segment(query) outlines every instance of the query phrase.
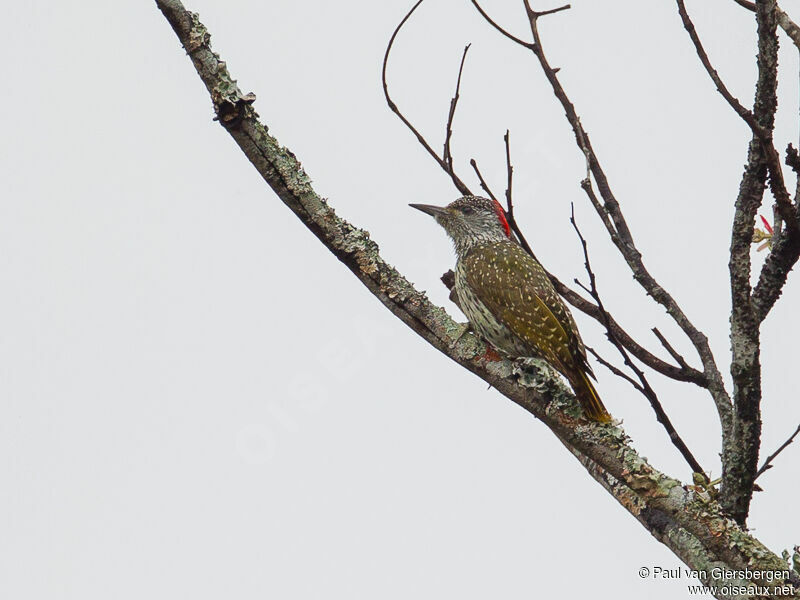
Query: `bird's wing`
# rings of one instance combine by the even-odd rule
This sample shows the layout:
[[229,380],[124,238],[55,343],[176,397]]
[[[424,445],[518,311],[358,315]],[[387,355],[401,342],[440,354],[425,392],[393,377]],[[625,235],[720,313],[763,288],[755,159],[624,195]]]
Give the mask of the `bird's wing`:
[[467,284],[498,320],[512,330],[523,342],[539,351],[542,356],[565,374],[579,366],[585,370],[583,346],[570,313],[557,293],[541,265],[516,244],[502,242],[476,247],[464,257]]

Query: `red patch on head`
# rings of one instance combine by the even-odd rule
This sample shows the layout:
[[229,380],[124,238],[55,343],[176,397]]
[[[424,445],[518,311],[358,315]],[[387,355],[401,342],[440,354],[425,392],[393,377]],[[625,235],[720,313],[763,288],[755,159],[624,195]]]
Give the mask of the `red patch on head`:
[[511,239],[511,230],[506,218],[504,209],[496,199],[493,202],[496,213],[504,230],[507,237]]

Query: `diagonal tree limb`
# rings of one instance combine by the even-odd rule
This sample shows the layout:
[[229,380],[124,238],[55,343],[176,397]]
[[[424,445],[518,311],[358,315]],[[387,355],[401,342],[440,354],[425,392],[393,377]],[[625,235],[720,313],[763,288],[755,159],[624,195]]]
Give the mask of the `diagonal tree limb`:
[[[540,419],[604,488],[649,531],[693,569],[708,569],[712,566],[774,572],[787,568],[780,558],[724,515],[716,502],[656,470],[632,448],[621,428],[588,423],[569,414],[578,409],[573,396],[557,383],[505,361],[487,362],[483,356],[485,347],[472,336],[459,337],[460,327],[380,257],[377,246],[366,233],[338,217],[328,203],[313,191],[309,178],[294,155],[269,134],[252,107],[254,96],[243,94],[218,56],[211,51],[208,32],[194,13],[187,12],[179,0],[157,0],[157,4],[177,35],[210,94],[219,121],[276,194],[343,264],[397,317],[436,348]],[[783,576],[769,582],[760,576],[746,583],[779,586],[787,583],[800,586],[800,582]],[[723,579],[710,570],[702,581],[708,585],[731,584],[732,579]]]

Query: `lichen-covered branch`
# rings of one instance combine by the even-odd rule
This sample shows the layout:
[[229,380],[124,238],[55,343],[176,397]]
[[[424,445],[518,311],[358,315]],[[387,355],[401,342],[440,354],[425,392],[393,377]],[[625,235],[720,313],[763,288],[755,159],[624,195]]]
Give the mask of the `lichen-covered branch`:
[[[768,151],[761,136],[754,132],[748,148],[748,158],[735,205],[735,212],[732,230],[729,265],[732,305],[730,334],[732,353],[731,368],[735,414],[729,443],[723,447],[722,504],[738,522],[744,523],[748,515],[758,463],[761,427],[760,408],[761,392],[760,339],[760,322],[751,298],[751,245],[756,215],[762,201],[769,169]],[[758,2],[756,14],[758,29],[758,75],[753,111],[758,126],[764,130],[772,132],[777,105],[777,61],[778,44],[773,1]]]
[[[771,582],[756,580],[763,585],[798,584],[782,560],[722,513],[720,506],[704,492],[685,485],[653,468],[633,448],[621,427],[592,424],[580,417],[580,410],[571,393],[559,381],[532,366],[505,361],[489,362],[485,356],[485,346],[472,335],[460,335],[461,327],[380,257],[378,247],[367,233],[338,217],[331,206],[313,190],[309,179],[296,157],[267,132],[253,108],[254,95],[242,93],[228,72],[227,67],[211,49],[209,34],[196,15],[187,11],[178,0],[157,0],[157,5],[172,26],[210,94],[218,119],[274,192],[342,263],[395,315],[429,343],[543,421],[588,470],[648,530],[692,568],[723,567],[733,569],[785,571],[787,576]],[[715,584],[709,577],[704,583]]]
[[[790,18],[788,14],[784,11],[775,2],[774,9],[778,24],[790,38],[797,47],[800,48],[800,27]],[[753,12],[756,12],[756,3],[748,0],[733,0],[739,5]]]

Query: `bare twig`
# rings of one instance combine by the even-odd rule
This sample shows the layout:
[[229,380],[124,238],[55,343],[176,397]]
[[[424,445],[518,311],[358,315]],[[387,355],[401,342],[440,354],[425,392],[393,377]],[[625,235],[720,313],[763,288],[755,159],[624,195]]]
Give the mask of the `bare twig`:
[[477,164],[476,160],[474,159],[470,159],[470,163],[479,180],[481,188],[488,194],[490,198],[496,202],[499,202],[497,198],[488,185],[482,175]]
[[605,359],[595,350],[592,347],[586,346],[586,350],[595,357],[595,358],[600,364],[608,369],[614,375],[628,381],[638,392],[645,394],[644,389],[639,382]]
[[797,217],[792,209],[791,200],[785,185],[780,157],[773,143],[771,126],[765,126],[756,116],[753,112],[745,108],[733,94],[728,90],[718,73],[713,67],[701,41],[694,25],[686,9],[684,0],[676,0],[678,11],[684,26],[695,48],[697,54],[704,68],[725,100],[750,128],[753,134],[762,143],[766,162],[770,175],[769,179],[770,189],[776,201],[777,206],[783,220],[791,231],[797,234],[800,227]]
[[658,338],[662,345],[681,367],[685,369],[689,369],[690,368],[683,357],[670,344],[659,330],[659,329],[654,327],[652,330],[656,337]]
[[769,455],[756,473],[755,480],[765,472],[774,466],[772,462],[784,449],[790,445],[798,434],[800,434],[800,424],[798,426],[787,440],[776,449],[776,451]]
[[[541,15],[532,9],[529,0],[524,0],[534,42],[532,51],[538,60],[543,72],[562,107],[575,135],[576,144],[586,158],[588,168],[597,185],[603,201],[593,200],[594,207],[604,224],[613,242],[633,273],[635,279],[656,302],[663,306],[693,344],[703,365],[703,371],[709,392],[714,400],[721,421],[724,437],[730,429],[732,412],[730,400],[706,336],[695,327],[671,295],[656,281],[643,264],[642,258],[606,176],[593,149],[589,138],[573,105],[560,82],[556,71],[549,63],[544,52],[538,29],[538,20]],[[592,189],[587,184],[584,189]]]
[[639,382],[638,384],[631,378],[624,375],[616,367],[612,367],[606,360],[601,362],[615,373],[631,383],[638,391],[644,395],[652,407],[658,421],[664,427],[671,441],[681,454],[695,473],[706,473],[680,436],[666,413],[655,392],[649,383],[643,371],[636,366],[620,342],[616,338],[610,325],[610,320],[602,302],[596,283],[596,277],[590,262],[587,243],[576,222],[573,205],[571,209],[570,221],[580,241],[584,256],[584,265],[589,278],[589,286],[584,286],[576,278],[575,282],[590,294],[603,316],[607,338],[617,349],[626,365],[636,376]]
[[693,22],[689,16],[685,6],[684,0],[676,0],[679,14],[682,20],[683,25],[689,35],[698,56],[704,68],[715,85],[717,90],[738,115],[747,123],[754,132],[759,131],[759,137],[766,135],[762,130],[761,125],[757,122],[753,113],[742,105],[740,101],[732,94],[722,80],[717,71],[713,67],[697,32]]
[[530,18],[537,19],[541,17],[558,13],[567,10],[571,8],[570,4],[563,5],[559,7],[552,9],[542,11],[538,11],[532,10],[530,4],[526,2],[526,8],[528,12]]
[[526,48],[531,49],[533,45],[529,42],[524,41],[510,33],[495,22],[484,10],[478,3],[476,0],[472,0],[472,3],[487,22],[504,36],[518,44]]
[[[440,157],[423,136],[403,114],[392,99],[389,93],[387,78],[387,69],[390,53],[397,35],[403,26],[408,20],[424,0],[418,0],[400,22],[393,32],[388,43],[384,56],[382,67],[382,84],[386,101],[389,107],[415,136],[420,144],[440,166],[446,172],[450,175],[456,188],[464,195],[472,195],[469,189],[450,167],[443,157]],[[462,58],[462,68],[463,66],[463,56]]]
[[618,341],[634,356],[644,364],[661,374],[674,380],[693,383],[706,389],[708,383],[703,373],[691,367],[676,367],[658,358],[636,342],[616,321],[608,312],[604,315],[596,305],[575,292],[564,284],[549,272],[547,273],[560,295],[574,307],[604,325],[608,318],[608,323]]
[[510,147],[510,133],[507,129],[504,138],[506,154],[507,176],[507,185],[505,194],[507,207],[506,212],[506,216],[507,220],[514,217],[512,194],[513,172],[513,167],[511,162]]
[[[467,44],[464,49],[459,67],[455,91],[450,103],[450,107],[446,127],[446,132],[443,153],[443,161],[447,166],[451,177],[454,177],[454,170],[453,159],[451,149],[452,126],[455,115],[458,102],[460,95],[460,90],[462,74],[467,54],[471,44]],[[454,184],[458,187],[457,179],[453,179]]]

